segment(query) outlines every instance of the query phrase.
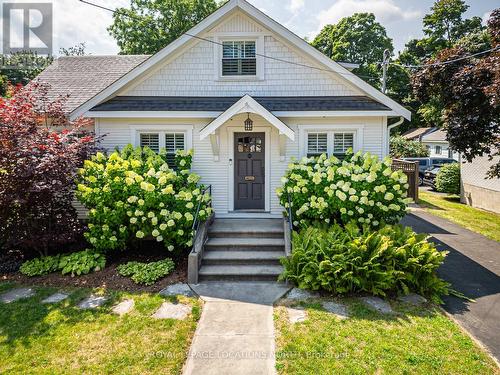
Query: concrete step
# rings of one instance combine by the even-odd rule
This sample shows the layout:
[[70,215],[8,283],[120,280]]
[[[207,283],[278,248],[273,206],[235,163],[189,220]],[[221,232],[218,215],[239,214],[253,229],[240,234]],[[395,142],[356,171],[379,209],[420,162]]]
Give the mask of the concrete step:
[[285,246],[284,238],[265,238],[243,237],[222,237],[210,238],[209,234],[209,238],[205,245],[205,251],[220,250],[260,251],[284,251],[284,244]]
[[263,237],[272,238],[283,238],[284,234],[283,223],[282,219],[218,219],[209,227],[209,237],[213,238],[226,237],[236,238],[241,237],[252,237],[259,238]]
[[226,250],[224,251],[209,251],[204,254],[202,264],[205,265],[280,265],[280,259],[286,255],[283,251],[252,251],[230,250]]
[[200,281],[276,281],[283,270],[283,266],[271,265],[203,265],[199,271],[199,275]]

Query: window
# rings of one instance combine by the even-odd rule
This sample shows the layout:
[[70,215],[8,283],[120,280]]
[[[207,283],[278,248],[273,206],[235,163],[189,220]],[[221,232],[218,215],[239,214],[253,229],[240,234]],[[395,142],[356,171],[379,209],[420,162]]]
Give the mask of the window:
[[256,41],[224,41],[223,43],[222,62],[222,76],[257,76],[257,71],[256,46]]
[[167,163],[172,167],[175,163],[175,155],[177,150],[184,150],[185,146],[184,133],[165,133],[165,144]]
[[441,151],[441,146],[436,145],[435,148],[435,154],[440,155],[441,155],[442,149]]
[[347,150],[351,148],[354,149],[354,137],[355,133],[351,132],[325,132],[321,133],[309,132],[307,135],[307,157],[318,156],[324,153],[335,156],[341,159],[344,157]]
[[167,162],[170,167],[174,165],[175,158],[175,154],[177,150],[185,150],[186,146],[186,133],[182,132],[171,133],[161,132],[145,132],[139,134],[140,147],[144,147],[146,146],[158,153],[161,149],[165,149]]
[[158,153],[160,148],[159,143],[159,134],[157,133],[141,133],[140,136],[140,146],[143,147],[148,147],[152,150]]
[[314,156],[318,156],[324,153],[328,153],[327,133],[308,133],[307,146],[307,156],[309,157]]

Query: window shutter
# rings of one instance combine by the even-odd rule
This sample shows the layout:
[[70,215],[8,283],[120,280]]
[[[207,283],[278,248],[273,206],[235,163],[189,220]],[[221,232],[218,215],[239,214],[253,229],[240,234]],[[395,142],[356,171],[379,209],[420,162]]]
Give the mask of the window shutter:
[[256,48],[255,41],[227,41],[223,43],[222,70],[222,76],[255,76],[257,73]]
[[152,150],[156,152],[159,152],[159,134],[155,133],[141,133],[140,136],[140,146],[143,147],[148,147]]
[[334,136],[333,154],[337,156],[344,156],[347,151],[350,147],[352,149],[354,145],[354,134],[352,133],[335,133]]
[[185,140],[184,133],[165,133],[165,144],[167,163],[169,166],[174,167],[175,163],[175,154],[177,150],[185,150]]
[[327,133],[308,133],[308,137],[307,152],[308,157],[313,156],[318,156],[323,153],[327,153]]

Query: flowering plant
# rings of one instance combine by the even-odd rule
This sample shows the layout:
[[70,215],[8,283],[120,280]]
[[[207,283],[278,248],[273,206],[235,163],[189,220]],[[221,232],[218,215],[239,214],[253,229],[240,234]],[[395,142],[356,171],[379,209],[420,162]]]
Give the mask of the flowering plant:
[[291,206],[295,226],[305,227],[315,222],[346,224],[354,220],[361,224],[367,224],[377,228],[384,223],[396,223],[404,216],[406,211],[408,182],[406,175],[401,171],[392,171],[391,166],[391,161],[389,157],[380,162],[377,157],[367,153],[358,152],[354,155],[350,150],[343,161],[333,156],[329,158],[324,154],[317,158],[304,158],[289,165],[286,175],[282,179],[283,187],[277,189],[281,204],[285,208],[289,207],[288,196],[290,196]]
[[175,158],[175,170],[166,163],[166,155],[164,151],[157,154],[147,148],[134,148],[129,145],[120,152],[117,151],[108,156],[98,152],[91,160],[85,161],[84,166],[80,171],[80,180],[78,186],[77,198],[90,210],[88,230],[84,235],[96,250],[124,250],[130,242],[152,236],[157,242],[162,242],[168,250],[181,249],[192,246],[192,228],[197,204],[201,203],[199,214],[200,221],[206,220],[213,212],[209,206],[210,198],[209,194],[202,194],[203,186],[198,186],[199,176],[191,172],[192,152],[177,151]]

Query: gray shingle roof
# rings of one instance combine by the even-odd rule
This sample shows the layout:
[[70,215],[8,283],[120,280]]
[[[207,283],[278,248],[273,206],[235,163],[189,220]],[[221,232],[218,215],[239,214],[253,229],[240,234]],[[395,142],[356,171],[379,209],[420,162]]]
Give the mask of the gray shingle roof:
[[446,136],[447,136],[446,132],[440,129],[439,129],[427,134],[422,137],[422,141],[441,142],[447,142]]
[[90,99],[128,72],[149,58],[149,56],[117,55],[112,56],[85,56],[61,57],[56,60],[40,74],[36,79],[41,82],[46,83],[50,86],[48,94],[49,98],[54,100],[62,96],[70,95],[63,108],[67,113],[71,112]]
[[[114,98],[91,109],[91,111],[207,111],[222,112],[228,109],[240,99],[239,97],[139,97],[121,96]],[[334,96],[308,97],[254,97],[254,99],[271,112],[280,111],[365,111],[378,110],[385,111],[390,109],[386,106],[370,98],[362,96]]]
[[428,127],[424,127],[426,128],[413,128],[409,130],[402,134],[402,137],[409,140],[418,140],[424,135],[431,131],[434,128]]

